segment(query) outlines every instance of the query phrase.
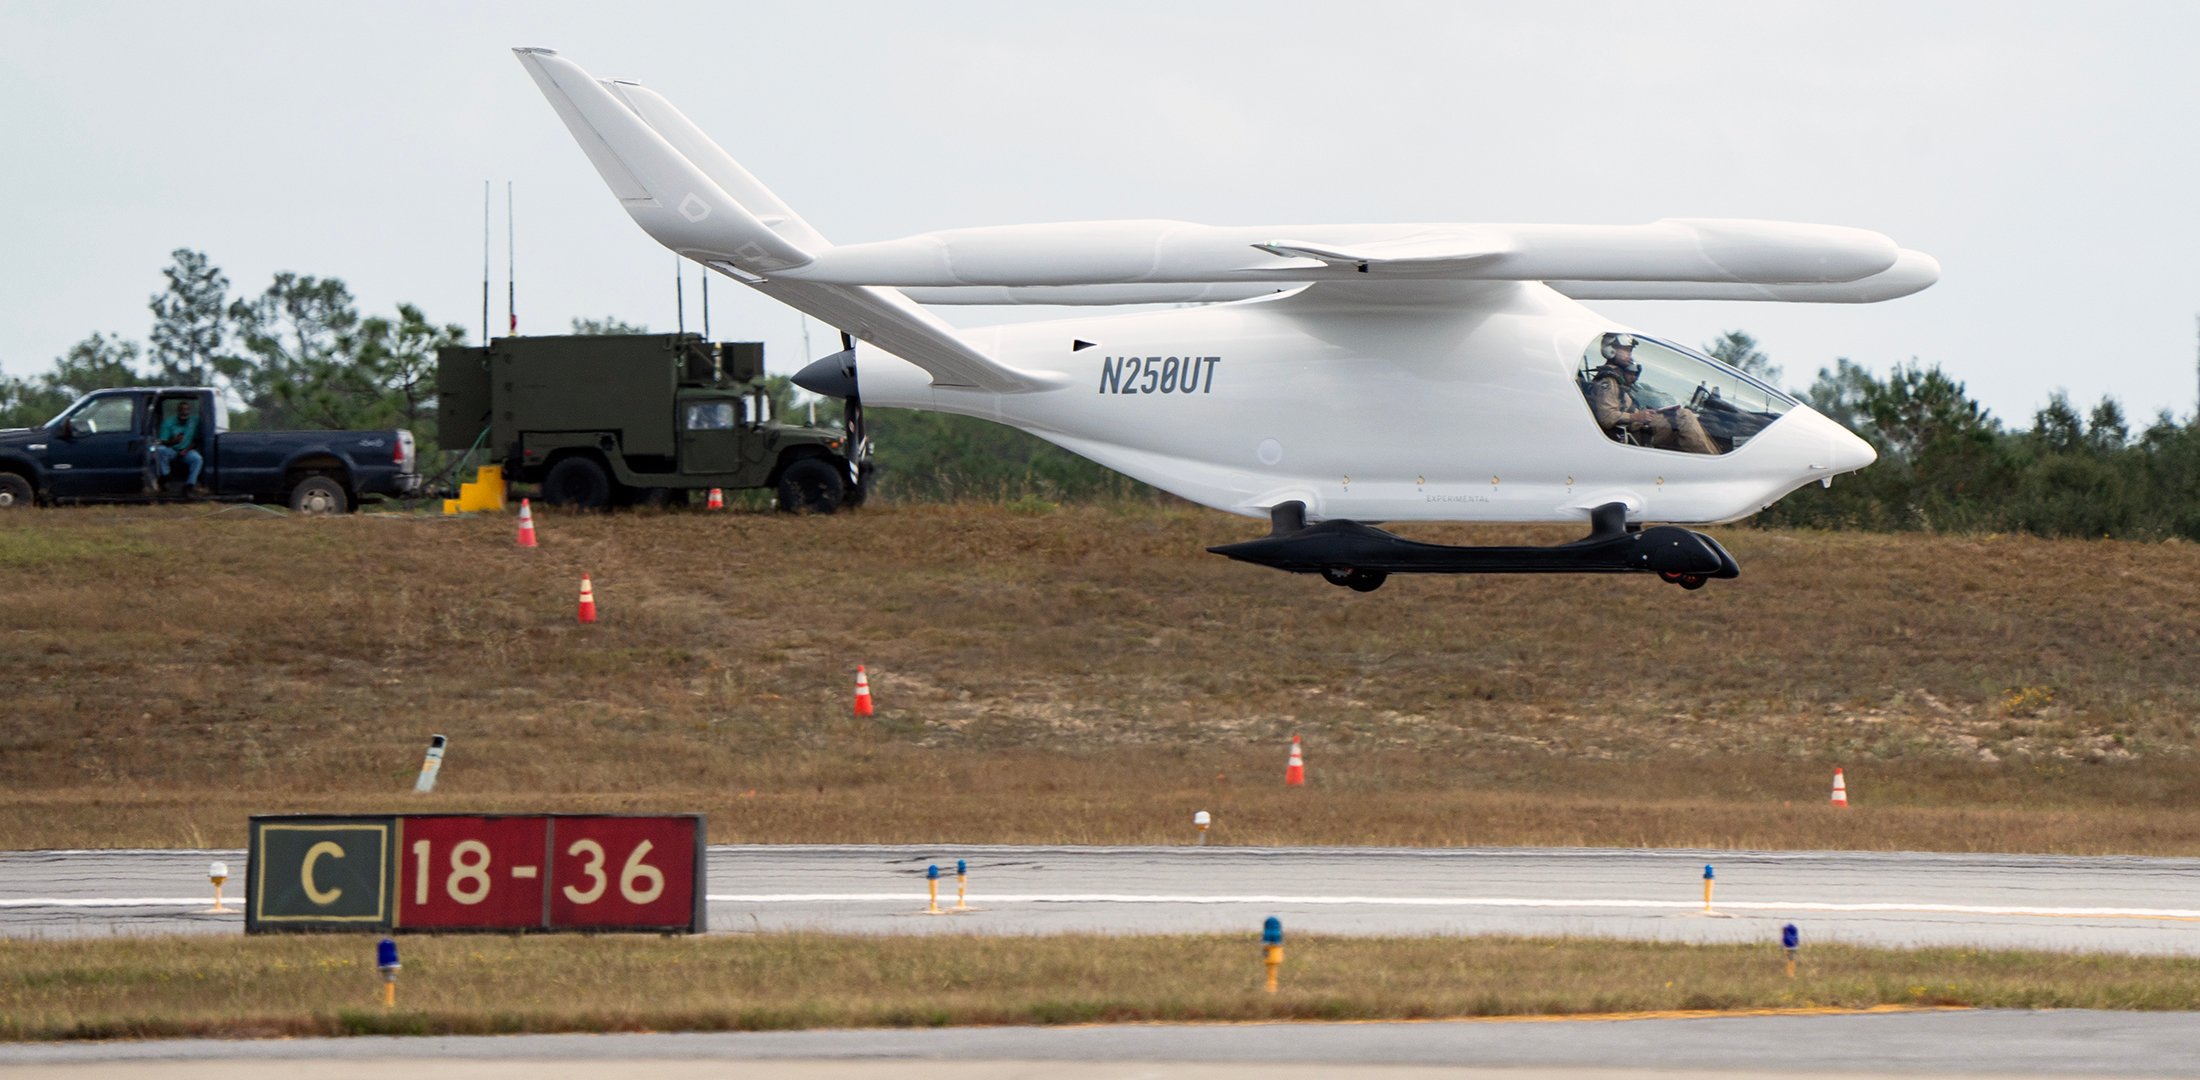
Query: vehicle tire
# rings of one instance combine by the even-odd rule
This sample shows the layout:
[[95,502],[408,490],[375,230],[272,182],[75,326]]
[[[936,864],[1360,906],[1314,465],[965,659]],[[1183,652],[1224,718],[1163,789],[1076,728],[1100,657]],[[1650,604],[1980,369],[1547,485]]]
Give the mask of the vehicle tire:
[[781,476],[777,489],[779,510],[790,513],[805,511],[820,514],[831,514],[840,506],[845,490],[844,477],[828,460],[812,457],[799,460],[787,466]]
[[542,492],[545,502],[555,506],[592,510],[605,508],[610,504],[613,493],[612,481],[602,465],[589,457],[566,457],[553,465],[542,482]]
[[349,510],[350,500],[342,484],[334,478],[324,474],[311,474],[300,480],[291,490],[289,497],[290,508],[295,512],[303,514],[342,514]]
[[35,505],[35,490],[28,480],[18,474],[10,472],[0,472],[0,510],[21,507],[29,507]]

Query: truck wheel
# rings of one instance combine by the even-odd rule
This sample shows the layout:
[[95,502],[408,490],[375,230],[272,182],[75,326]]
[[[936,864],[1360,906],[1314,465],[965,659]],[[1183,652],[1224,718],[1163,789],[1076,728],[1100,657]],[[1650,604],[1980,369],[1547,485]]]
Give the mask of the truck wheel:
[[542,486],[544,500],[552,505],[585,509],[602,509],[610,504],[613,491],[611,480],[602,466],[593,459],[585,457],[567,457],[557,462],[545,476]]
[[781,511],[791,513],[806,510],[812,513],[831,514],[839,507],[844,491],[844,481],[839,471],[826,461],[813,457],[799,460],[789,465],[783,472],[778,485],[778,506]]
[[314,474],[301,479],[290,491],[289,504],[293,511],[304,514],[343,514],[349,509],[349,499],[342,485],[334,478],[321,474]]
[[20,507],[29,507],[35,505],[35,492],[31,484],[19,474],[8,472],[0,472],[0,509]]

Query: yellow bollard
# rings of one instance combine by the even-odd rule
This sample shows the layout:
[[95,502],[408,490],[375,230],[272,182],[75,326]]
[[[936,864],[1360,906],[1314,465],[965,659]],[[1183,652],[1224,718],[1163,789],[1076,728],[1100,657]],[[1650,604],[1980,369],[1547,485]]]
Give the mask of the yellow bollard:
[[1282,944],[1283,936],[1280,919],[1273,916],[1266,918],[1262,935],[1266,973],[1265,989],[1268,994],[1275,994],[1278,989],[1278,973],[1284,957]]
[[394,1007],[396,981],[400,966],[396,944],[392,938],[382,938],[377,945],[376,967],[384,979],[384,987],[382,996],[384,1008]]
[[214,887],[215,895],[214,907],[207,909],[207,913],[230,913],[234,910],[226,907],[223,900],[223,888],[228,876],[228,868],[224,862],[216,861],[209,867],[209,878]]

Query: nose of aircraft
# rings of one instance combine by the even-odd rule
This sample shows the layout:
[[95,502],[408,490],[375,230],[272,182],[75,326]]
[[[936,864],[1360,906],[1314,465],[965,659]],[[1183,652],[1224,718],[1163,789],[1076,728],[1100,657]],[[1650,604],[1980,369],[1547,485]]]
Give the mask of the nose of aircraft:
[[1835,475],[1856,471],[1873,463],[1877,457],[1875,449],[1867,442],[1829,418],[1807,407],[1799,407],[1790,415],[1805,422],[1808,433],[1824,440],[1821,456],[1813,463],[1814,471],[1827,475]]
[[1834,430],[1832,436],[1831,469],[1840,474],[1862,469],[1872,464],[1877,458],[1876,451],[1867,441],[1828,419],[1825,423]]

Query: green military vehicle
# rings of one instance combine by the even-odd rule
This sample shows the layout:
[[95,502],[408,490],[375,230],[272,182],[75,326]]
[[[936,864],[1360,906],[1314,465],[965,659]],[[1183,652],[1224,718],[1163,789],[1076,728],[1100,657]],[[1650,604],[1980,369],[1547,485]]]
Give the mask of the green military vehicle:
[[500,337],[484,347],[446,347],[439,352],[439,440],[446,449],[482,445],[511,481],[540,484],[544,502],[583,509],[661,502],[711,488],[775,490],[780,510],[825,513],[862,503],[872,476],[867,441],[852,450],[843,431],[777,423],[763,385],[763,345],[756,342],[710,343],[693,334]]

